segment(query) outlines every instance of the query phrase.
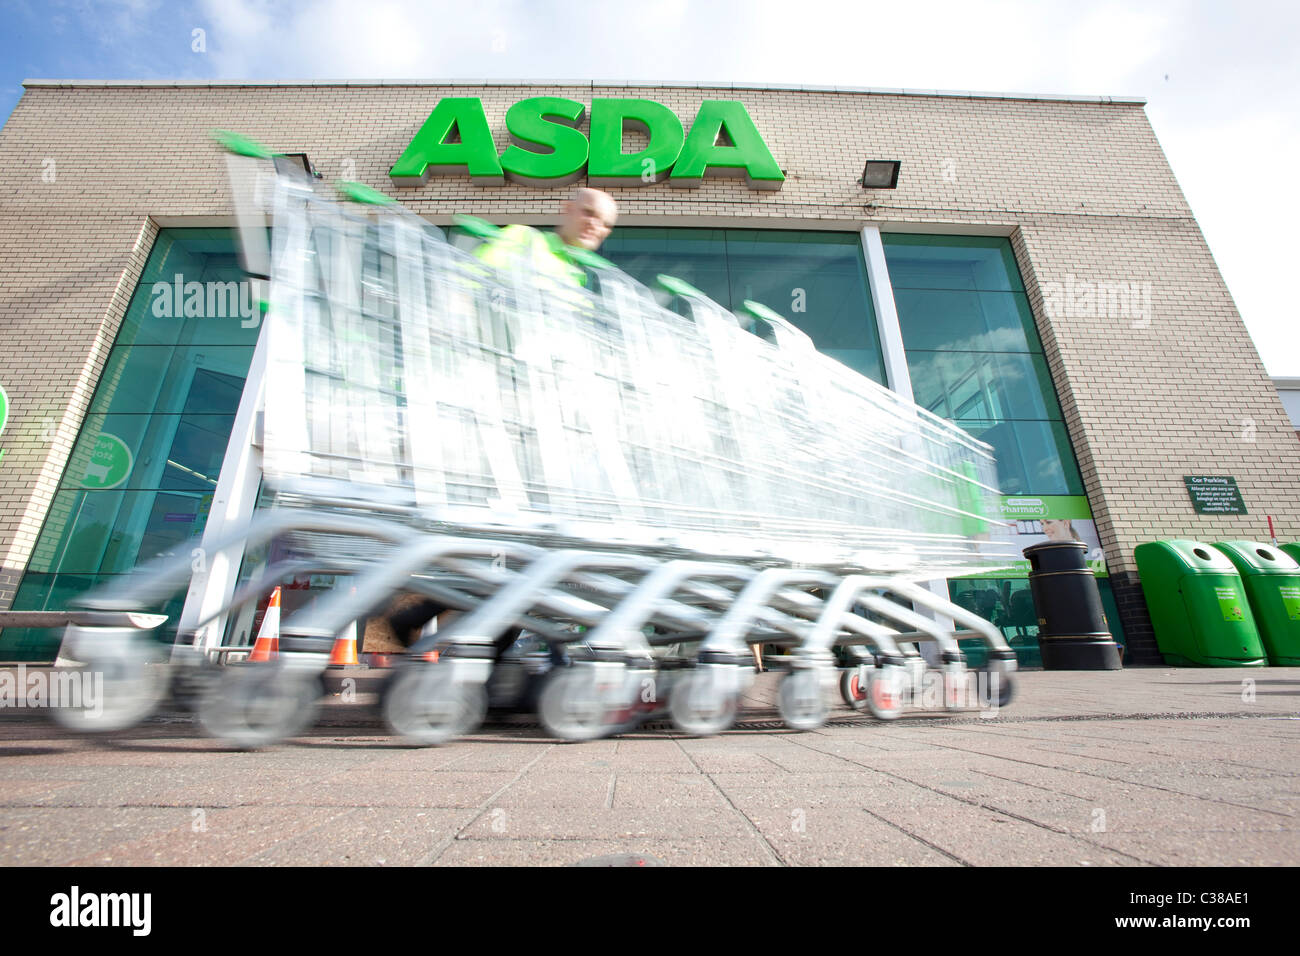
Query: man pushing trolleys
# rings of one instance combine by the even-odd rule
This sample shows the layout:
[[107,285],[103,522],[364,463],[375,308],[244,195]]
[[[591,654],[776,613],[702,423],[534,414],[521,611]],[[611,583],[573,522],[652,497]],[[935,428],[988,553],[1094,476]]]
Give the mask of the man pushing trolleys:
[[[455,239],[362,184],[339,184],[339,195],[307,176],[277,173],[272,158],[246,139],[226,137],[247,270],[267,281],[267,311],[240,413],[262,414],[260,455],[246,455],[266,503],[247,524],[208,522],[200,549],[213,559],[196,569],[189,554],[161,559],[80,600],[92,611],[144,611],[189,588],[170,664],[154,665],[146,629],[70,627],[64,653],[90,666],[110,665],[106,714],[94,724],[73,710],[60,719],[79,729],[116,729],[142,720],[179,687],[188,690],[205,730],[240,746],[259,746],[301,733],[315,718],[334,637],[357,620],[387,615],[409,650],[385,682],[380,706],[394,732],[431,745],[475,731],[491,703],[533,703],[550,733],[574,741],[623,732],[651,716],[667,716],[681,732],[706,736],[729,728],[755,672],[755,644],[784,650],[777,707],[791,729],[815,729],[828,719],[833,684],[851,707],[891,720],[923,686],[938,683],[946,710],[968,707],[968,670],[958,637],[984,640],[994,704],[1009,701],[1015,654],[993,624],[932,592],[923,582],[1005,566],[1019,555],[998,516],[990,447],[814,349],[806,334],[760,302],[732,312],[680,279],[660,275],[653,291],[596,254],[617,219],[616,203],[599,189],[578,189],[553,234],[465,218]],[[276,660],[225,664],[224,621],[302,573],[335,576],[339,583],[283,620]],[[934,641],[940,667],[930,671],[914,644]]]

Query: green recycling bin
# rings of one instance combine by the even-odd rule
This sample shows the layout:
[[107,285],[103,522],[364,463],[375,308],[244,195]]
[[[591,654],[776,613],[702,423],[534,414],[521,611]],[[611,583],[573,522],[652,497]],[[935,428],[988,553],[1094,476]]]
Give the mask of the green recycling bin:
[[1280,549],[1300,564],[1300,542],[1293,542],[1280,545]]
[[1265,543],[1237,540],[1216,543],[1215,547],[1229,558],[1240,573],[1262,643],[1271,664],[1278,666],[1300,666],[1300,565],[1290,555]]
[[1188,539],[1144,543],[1134,551],[1158,646],[1167,663],[1177,666],[1265,666],[1266,658],[1240,575],[1228,557],[1210,545]]

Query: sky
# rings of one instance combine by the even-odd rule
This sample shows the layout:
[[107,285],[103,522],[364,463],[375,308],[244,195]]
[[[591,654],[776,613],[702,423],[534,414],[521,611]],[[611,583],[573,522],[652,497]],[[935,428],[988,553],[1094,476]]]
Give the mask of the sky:
[[1300,5],[1293,2],[962,2],[770,2],[766,0],[458,0],[316,0],[312,2],[109,0],[102,2],[0,2],[0,117],[8,118],[27,79],[490,79],[757,83],[1145,97],[1148,116],[1270,375],[1300,377],[1300,304],[1291,292],[1300,204],[1293,172],[1300,150]]

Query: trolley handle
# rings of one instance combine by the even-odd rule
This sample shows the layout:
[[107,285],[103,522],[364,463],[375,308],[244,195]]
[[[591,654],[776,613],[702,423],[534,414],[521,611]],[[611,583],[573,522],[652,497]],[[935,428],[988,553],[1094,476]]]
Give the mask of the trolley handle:
[[743,301],[743,309],[757,321],[766,324],[773,332],[773,340],[779,348],[813,351],[814,347],[810,337],[776,312],[763,304],[748,299]]

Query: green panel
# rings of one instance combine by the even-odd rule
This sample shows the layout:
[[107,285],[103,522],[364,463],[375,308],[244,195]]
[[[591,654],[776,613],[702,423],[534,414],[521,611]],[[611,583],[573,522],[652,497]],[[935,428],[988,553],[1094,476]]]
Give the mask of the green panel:
[[1117,604],[1115,600],[1112,588],[1107,577],[1098,577],[1098,587],[1108,628],[1115,642],[1120,648],[1121,657],[1126,656],[1127,652],[1127,641],[1121,622]]
[[915,402],[942,417],[959,422],[983,420],[1024,419],[1061,419],[1045,358],[1031,353],[945,352],[908,351],[907,358]]
[[1019,352],[1041,352],[1042,348],[1025,293],[895,289],[895,297],[905,349],[933,350]]
[[882,238],[892,286],[896,289],[937,289],[1007,291],[1023,292],[1024,288],[1009,240],[999,237],[951,236],[887,233]]
[[1003,520],[1038,521],[1043,519],[1058,520],[1092,520],[1093,516],[1085,496],[1058,496],[1036,495],[1034,496],[1003,496],[1000,503],[1000,513]]
[[1073,457],[1064,423],[1059,421],[961,421],[961,427],[977,438],[993,446],[998,468],[999,489],[1006,495],[1028,494],[1043,495],[1084,495],[1083,484]]

